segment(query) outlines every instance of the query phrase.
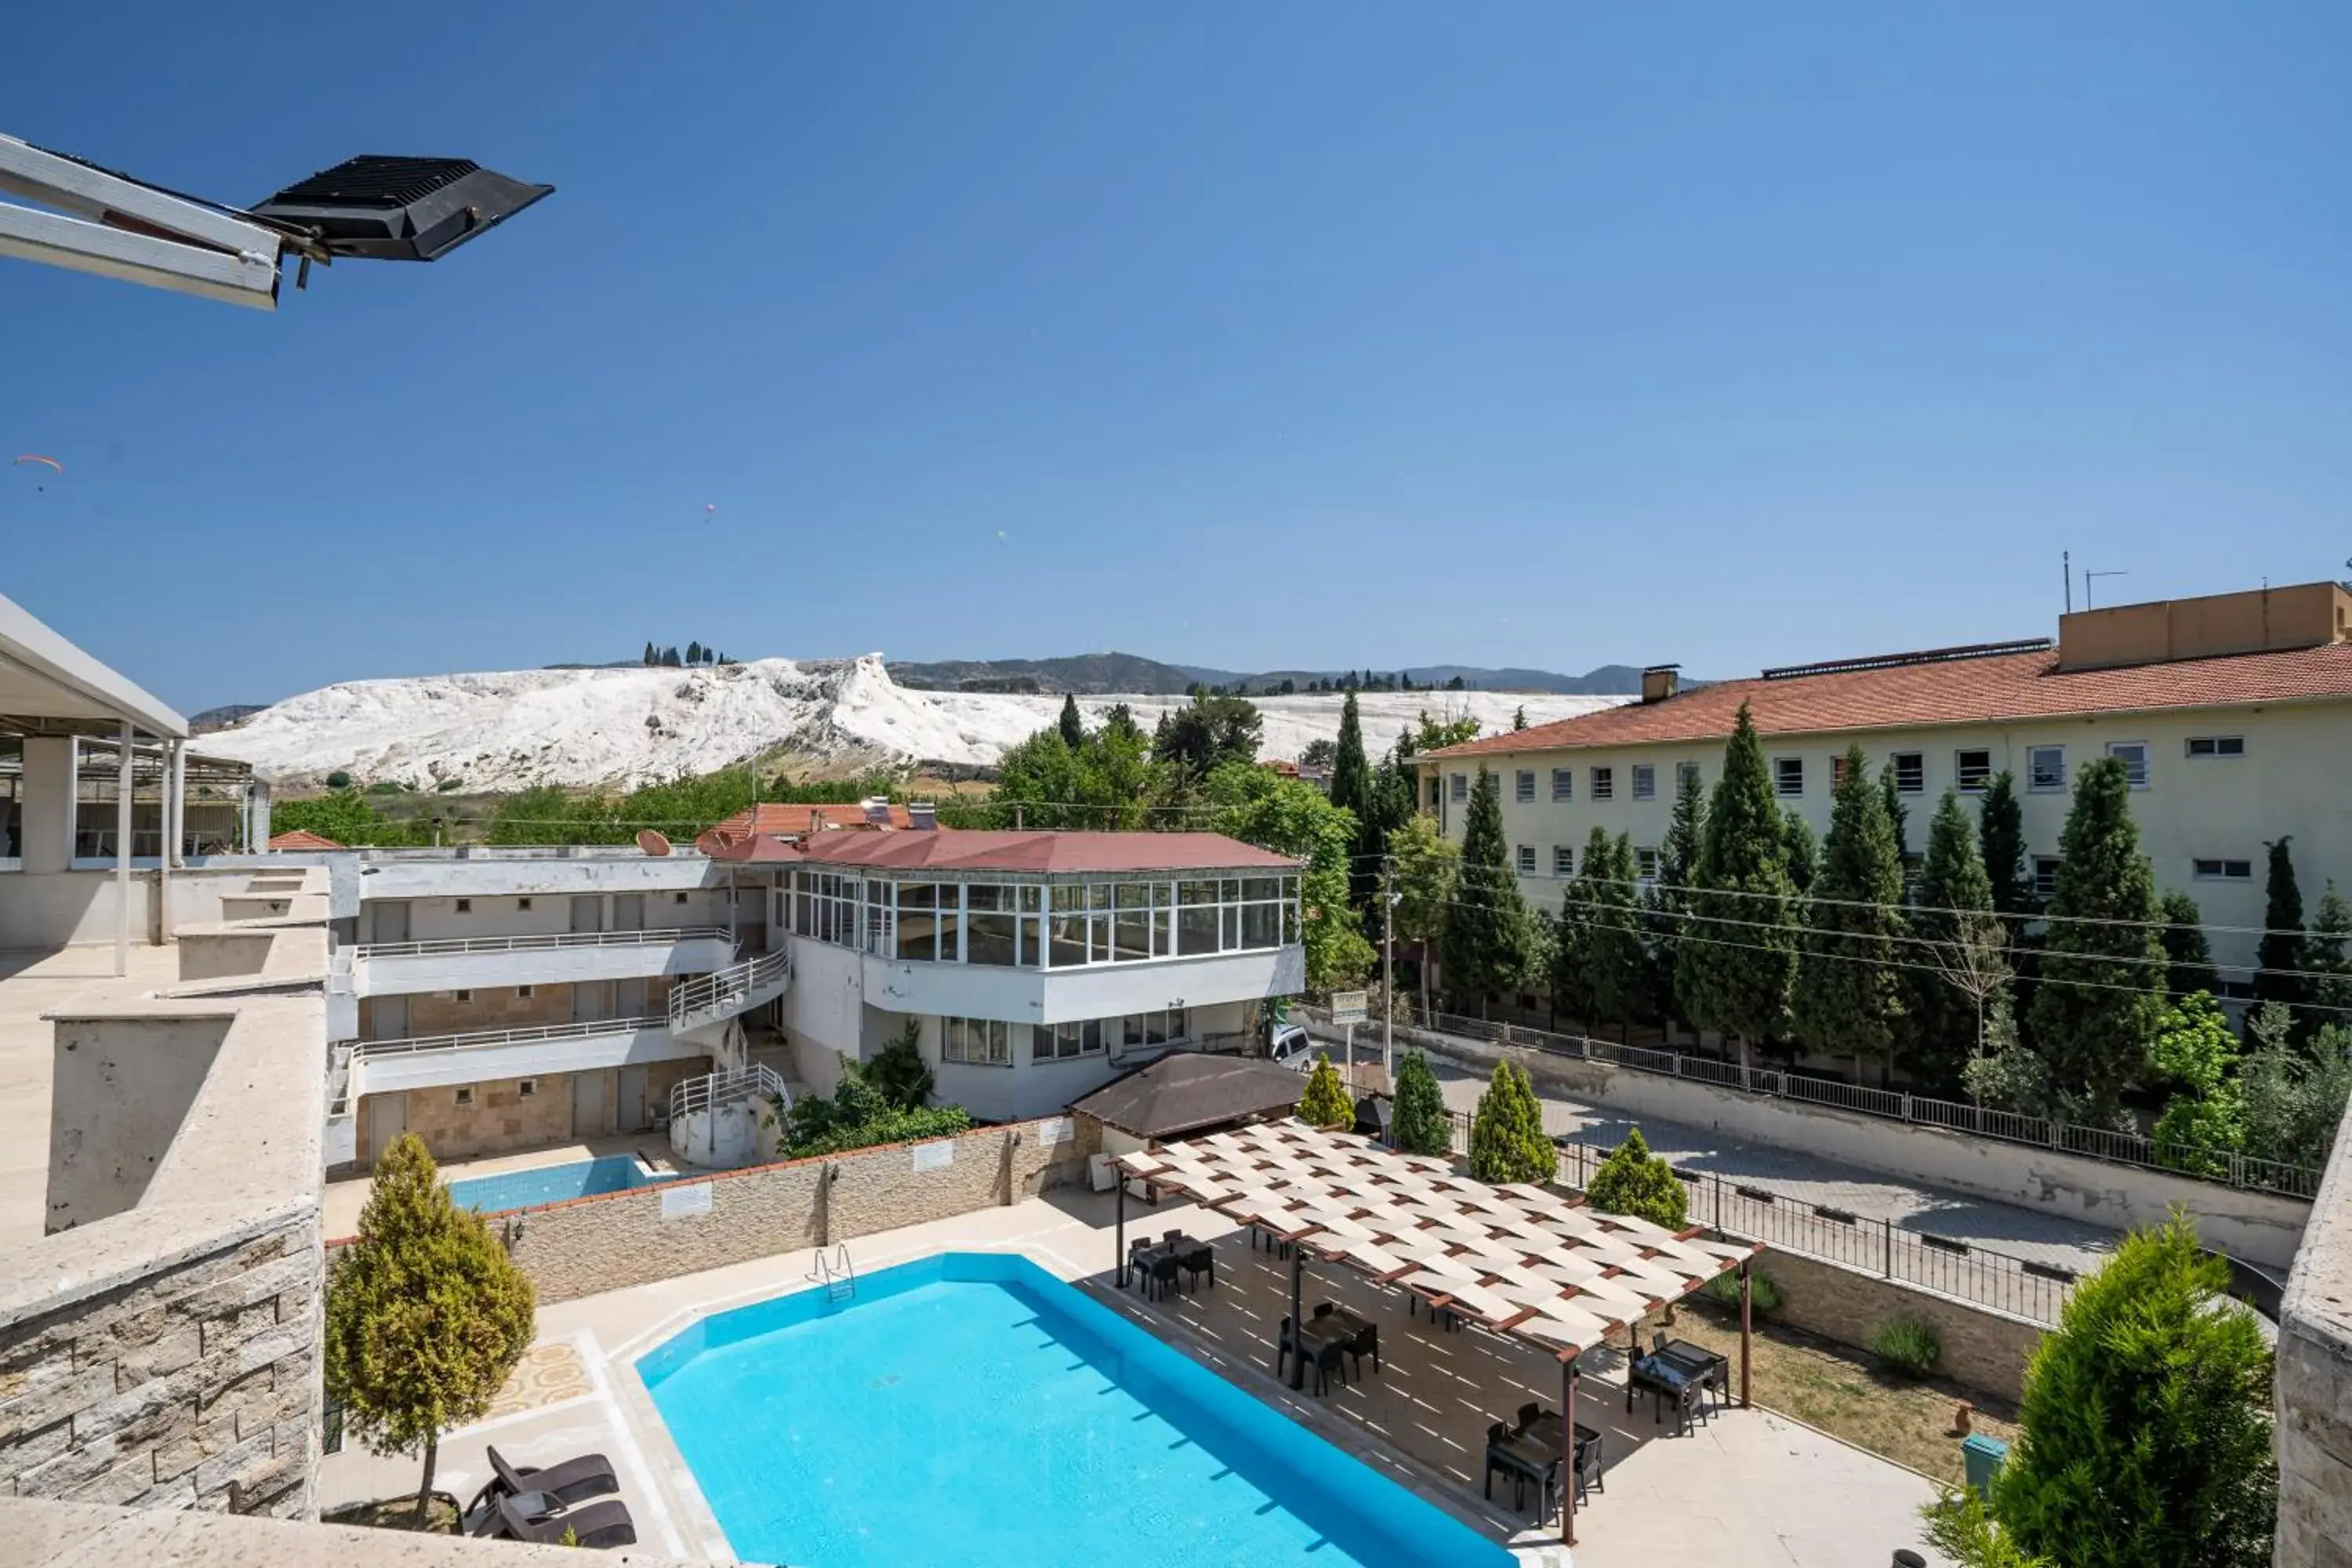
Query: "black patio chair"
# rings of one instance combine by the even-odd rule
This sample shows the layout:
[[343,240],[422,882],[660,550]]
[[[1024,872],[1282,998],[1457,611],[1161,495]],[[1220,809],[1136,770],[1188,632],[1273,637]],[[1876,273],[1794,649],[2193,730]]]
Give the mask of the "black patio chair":
[[1214,1251],[1206,1246],[1183,1253],[1179,1261],[1181,1267],[1192,1282],[1192,1288],[1197,1291],[1201,1279],[1205,1277],[1211,1288],[1214,1288]]
[[568,1537],[579,1546],[598,1549],[635,1544],[634,1523],[625,1505],[616,1499],[593,1502],[583,1508],[550,1510],[528,1505],[545,1494],[527,1493],[520,1498],[502,1497],[497,1500],[500,1534],[520,1542],[543,1544],[563,1544]]
[[1163,1299],[1179,1286],[1181,1267],[1180,1260],[1172,1255],[1160,1254],[1153,1256],[1150,1264],[1150,1281],[1159,1296]]
[[1576,1463],[1574,1484],[1580,1502],[1586,1497],[1588,1487],[1605,1492],[1605,1482],[1603,1479],[1604,1436],[1599,1430],[1579,1427],[1575,1441]]
[[496,1511],[491,1507],[499,1498],[531,1493],[543,1493],[562,1505],[616,1492],[619,1485],[612,1462],[601,1454],[582,1455],[548,1468],[511,1465],[494,1445],[488,1447],[486,1456],[494,1474],[467,1507],[462,1517],[477,1517]]
[[1530,1463],[1515,1446],[1504,1424],[1496,1421],[1488,1426],[1484,1486],[1486,1499],[1492,1500],[1492,1479],[1498,1471],[1510,1479],[1514,1485],[1513,1510],[1524,1510],[1526,1486],[1531,1482],[1538,1487],[1539,1503],[1545,1505],[1538,1519],[1548,1516],[1551,1487],[1550,1475]]

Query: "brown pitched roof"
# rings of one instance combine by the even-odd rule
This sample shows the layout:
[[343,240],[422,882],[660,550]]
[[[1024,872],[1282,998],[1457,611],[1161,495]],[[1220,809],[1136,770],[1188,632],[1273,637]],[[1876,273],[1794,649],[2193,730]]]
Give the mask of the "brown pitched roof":
[[275,835],[269,839],[268,847],[270,851],[310,851],[342,849],[347,846],[307,829],[296,829]]
[[836,831],[814,835],[799,847],[806,862],[880,869],[1021,871],[1040,873],[1234,871],[1283,872],[1297,869],[1299,862],[1221,835],[1206,833],[1057,831],[994,831],[940,829],[911,832]]
[[1488,736],[1425,754],[1431,758],[1719,739],[1731,732],[1739,704],[1747,702],[1760,734],[1795,734],[1990,722],[2352,698],[2352,644],[2333,645],[2106,668],[2060,670],[2054,649],[1768,679],[1761,678],[1717,683],[1656,703],[1622,705],[1514,732]]
[[[697,837],[695,846],[709,857],[742,859],[744,840],[774,837],[799,839],[826,828],[875,830],[886,825],[868,820],[860,803],[761,803],[713,826]],[[887,809],[887,826],[902,829],[911,826],[911,817],[905,805],[891,803]]]
[[1153,1140],[1171,1138],[1213,1127],[1294,1111],[1303,1092],[1304,1076],[1265,1060],[1183,1053],[1168,1056],[1115,1080],[1073,1105],[1073,1110],[1134,1136]]

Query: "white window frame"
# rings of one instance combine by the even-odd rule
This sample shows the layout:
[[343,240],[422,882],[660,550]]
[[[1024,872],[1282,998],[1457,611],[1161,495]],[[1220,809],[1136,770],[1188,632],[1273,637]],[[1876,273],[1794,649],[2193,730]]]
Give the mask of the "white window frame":
[[[2208,858],[2192,858],[2192,879],[2200,881],[2251,884],[2253,879],[2252,859],[2222,857]],[[2243,868],[2233,871],[2231,868]]]
[[1537,798],[1537,774],[1534,769],[1520,769],[1515,771],[1514,788],[1514,797],[1516,803],[1534,803]]
[[1703,765],[1696,761],[1685,761],[1675,763],[1676,785],[1678,792],[1686,777],[1695,783],[1703,786]]
[[1554,845],[1552,857],[1553,875],[1557,878],[1568,878],[1574,876],[1574,860],[1575,851],[1572,846]]
[[1013,1067],[1010,1022],[1003,1020],[947,1016],[940,1019],[940,1059],[946,1064],[1008,1068]]
[[1466,801],[1469,792],[1469,774],[1457,771],[1448,775],[1450,780],[1448,794],[1451,800],[1454,802]]
[[[2125,763],[2128,787],[2136,791],[2145,791],[2151,787],[2152,774],[2152,749],[2146,741],[2114,741],[2105,743],[2105,755]],[[2135,749],[2138,755],[2137,777],[2134,779],[2132,763],[2123,752]]]
[[1551,771],[1551,801],[1558,802],[1573,800],[1574,767],[1554,767]]
[[1531,845],[1517,845],[1516,848],[1516,862],[1518,874],[1524,876],[1534,876],[1537,872],[1538,864],[1535,847]]
[[[1772,775],[1775,797],[1783,799],[1802,798],[1804,795],[1804,759],[1801,756],[1780,756],[1772,759]],[[1788,772],[1794,769],[1795,788],[1789,787]]]
[[[2192,760],[2217,761],[2241,761],[2246,754],[2245,738],[2242,735],[2189,736],[2184,742],[2184,755]],[[2201,751],[2197,749],[2201,745],[2207,749]],[[2231,746],[2233,750],[2222,750]]]
[[[2031,793],[2050,794],[2065,792],[2069,786],[2065,754],[2066,749],[2063,743],[2042,743],[2026,747],[2027,790]],[[2043,783],[2040,773],[2039,759],[2046,752],[2057,755],[2057,777],[2055,782]]]
[[2059,856],[2035,856],[2031,858],[2029,868],[2032,886],[2036,898],[2047,898],[2054,896],[2059,874],[2063,862]]
[[1594,801],[1613,800],[1613,765],[1595,765],[1591,768],[1589,784],[1589,798]]
[[[1990,782],[1997,771],[1993,764],[1993,755],[1990,748],[1971,748],[1954,751],[1955,787],[1962,795],[1981,795],[1989,789]],[[1969,764],[1963,759],[1980,756],[1983,760],[1981,770],[1971,783]]]
[[[1121,1027],[1120,1018],[1068,1020],[1055,1024],[1032,1026],[1032,1060],[1039,1062],[1060,1062],[1108,1054],[1110,1034]],[[1076,1049],[1063,1049],[1065,1030],[1076,1044]]]
[[1654,763],[1635,763],[1631,766],[1632,783],[1632,797],[1638,801],[1656,799],[1656,771]]
[[1654,847],[1635,849],[1637,874],[1637,880],[1645,883],[1654,883],[1658,879],[1661,868],[1661,851]]
[[[1895,789],[1898,795],[1924,795],[1926,792],[1925,753],[1920,752],[1891,752],[1889,761],[1896,780]],[[1913,782],[1906,786],[1904,782],[1905,763],[1907,759],[1912,765]]]

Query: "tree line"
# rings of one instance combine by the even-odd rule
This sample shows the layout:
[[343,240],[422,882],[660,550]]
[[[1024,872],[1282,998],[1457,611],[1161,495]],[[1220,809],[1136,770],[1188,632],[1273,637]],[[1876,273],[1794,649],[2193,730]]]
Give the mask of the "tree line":
[[675,645],[664,647],[650,640],[645,646],[641,661],[646,667],[677,667],[732,665],[740,662],[708,645],[691,641],[682,654]]

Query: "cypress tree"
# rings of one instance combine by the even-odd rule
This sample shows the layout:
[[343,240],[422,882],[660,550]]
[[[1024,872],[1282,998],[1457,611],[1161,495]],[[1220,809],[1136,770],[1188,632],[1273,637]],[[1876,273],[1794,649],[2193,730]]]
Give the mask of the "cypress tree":
[[2098,1120],[2112,1118],[2123,1095],[2140,1077],[2162,1001],[2165,952],[2157,934],[2155,883],[2128,807],[2129,782],[2120,760],[2103,756],[2081,769],[2061,842],[2062,858],[2031,1016],[2032,1040],[2061,1093],[2081,1098]]
[[1058,724],[1060,736],[1065,744],[1075,752],[1083,746],[1085,740],[1083,721],[1073,694],[1066,694],[1065,702],[1060,711]]
[[1359,908],[1369,908],[1376,900],[1379,882],[1378,856],[1383,852],[1372,791],[1373,780],[1364,749],[1357,693],[1350,689],[1344,700],[1329,784],[1329,800],[1353,814],[1359,830],[1351,865],[1350,895]]
[[1587,1186],[1587,1201],[1598,1212],[1635,1216],[1677,1233],[1687,1224],[1687,1190],[1666,1159],[1653,1155],[1638,1126],[1630,1129],[1623,1142],[1599,1164]]
[[1482,763],[1467,804],[1456,890],[1442,933],[1441,956],[1449,986],[1478,994],[1482,1017],[1488,994],[1511,991],[1526,979],[1534,947],[1533,923],[1511,867],[1502,825],[1498,780]]
[[2352,939],[2352,908],[2329,881],[2318,904],[2306,944],[2305,966],[2322,977],[2311,983],[2315,1025],[2342,1025],[2352,1013],[2352,956],[2347,956],[2347,939]]
[[1643,921],[1635,896],[1635,861],[1629,837],[1621,833],[1612,842],[1596,826],[1586,852],[1588,867],[1598,858],[1606,871],[1595,880],[1587,951],[1587,983],[1599,1016],[1629,1025],[1644,1012],[1649,984]]
[[1676,793],[1666,832],[1661,843],[1659,885],[1655,891],[1656,906],[1653,948],[1657,973],[1654,980],[1661,1011],[1676,1016],[1683,1013],[1674,995],[1674,976],[1677,963],[1680,926],[1690,907],[1690,890],[1702,847],[1706,803],[1697,766],[1676,768]]
[[1889,822],[1898,862],[1907,858],[1909,852],[1907,845],[1907,808],[1902,798],[1894,765],[1891,761],[1884,766],[1880,777],[1885,813]]
[[1297,1112],[1300,1119],[1316,1127],[1328,1129],[1352,1126],[1355,1110],[1327,1051],[1317,1051]]
[[1480,1181],[1496,1184],[1549,1182],[1556,1179],[1558,1156],[1541,1125],[1540,1105],[1525,1071],[1507,1059],[1497,1063],[1474,1113],[1470,1140],[1469,1163],[1471,1173]]
[[1781,825],[1789,879],[1795,892],[1801,897],[1810,892],[1818,873],[1820,859],[1820,843],[1806,819],[1792,807],[1784,811]]
[[1717,1030],[1738,1039],[1744,1073],[1754,1041],[1775,1036],[1784,1025],[1795,956],[1794,889],[1789,879],[1782,825],[1751,714],[1743,702],[1725,752],[1725,764],[1707,809],[1688,913],[1682,919],[1675,975],[1675,994],[1685,1016],[1700,1027]]
[[654,666],[657,660],[657,651],[654,643],[648,639],[645,646],[641,662],[646,666]]
[[1408,1049],[1398,1068],[1395,1082],[1392,1130],[1395,1146],[1405,1152],[1443,1157],[1451,1150],[1451,1124],[1436,1077],[1425,1056],[1417,1048]]
[[1591,982],[1591,940],[1595,914],[1600,904],[1600,879],[1609,875],[1610,842],[1604,828],[1593,826],[1575,873],[1564,886],[1560,914],[1554,927],[1553,970],[1553,1007],[1576,1020],[1580,1029],[1590,1033],[1601,1017]]
[[1912,918],[1913,933],[1925,943],[1907,950],[1926,967],[1907,972],[1908,1037],[1912,1072],[1933,1092],[1948,1095],[1960,1089],[1965,1065],[1985,1049],[1983,1021],[2007,1006],[2010,981],[2006,929],[1994,910],[1990,879],[1979,852],[1977,827],[1955,791],[1947,789],[1930,820],[1917,905]]
[[[2277,1002],[2295,1011],[2310,999],[2308,984],[2300,972],[2307,968],[2304,926],[2304,905],[2290,852],[2291,837],[2284,836],[2268,845],[2264,930],[2257,947],[2257,971],[2252,980],[2255,1003]],[[2297,1011],[2298,1030],[2308,1020]]]
[[1992,892],[1993,907],[2010,922],[2012,939],[2033,907],[2032,889],[2025,866],[2026,847],[2021,805],[2016,795],[2013,776],[2007,769],[1991,777],[1982,795],[1979,816],[1980,853]]
[[1811,892],[1792,1004],[1797,1034],[1815,1053],[1852,1053],[1859,1083],[1864,1055],[1886,1058],[1890,1077],[1896,1023],[1902,1016],[1902,973],[1894,967],[1895,938],[1903,933],[1901,865],[1885,810],[1885,793],[1872,782],[1859,744],[1849,748],[1843,776],[1834,789],[1832,823]]
[[2201,921],[2201,911],[2191,895],[2174,889],[2162,895],[2158,910],[2164,926],[2159,938],[2167,959],[2166,990],[2173,1001],[2198,992],[2219,996],[2220,982]]
[[1525,706],[1521,705],[1515,709],[1511,728],[1514,732],[1525,731],[1528,727]]

